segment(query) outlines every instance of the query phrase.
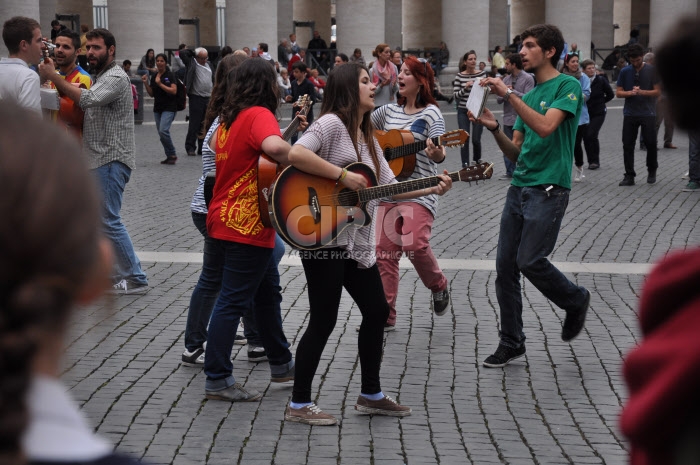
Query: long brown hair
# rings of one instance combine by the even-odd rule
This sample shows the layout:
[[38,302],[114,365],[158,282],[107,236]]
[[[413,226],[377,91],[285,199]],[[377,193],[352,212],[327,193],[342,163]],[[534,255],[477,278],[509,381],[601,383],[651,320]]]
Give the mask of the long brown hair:
[[233,54],[227,54],[221,61],[217,67],[215,75],[215,81],[205,115],[202,135],[206,135],[213,122],[220,114],[223,107],[226,96],[228,85],[227,77],[230,72],[248,58],[247,55]]
[[59,336],[67,323],[71,308],[94,278],[101,259],[100,244],[99,196],[79,145],[74,139],[53,125],[10,103],[4,103],[0,108],[0,214],[3,220],[0,226],[0,352],[0,425],[3,436],[0,446],[0,463],[18,465],[27,462],[21,447],[21,438],[29,423],[25,397],[30,385],[34,361],[43,341],[54,335]]
[[321,116],[328,114],[334,114],[339,117],[348,130],[349,134],[354,146],[357,147],[357,132],[355,128],[360,127],[364,139],[367,143],[368,148],[377,171],[378,177],[380,172],[380,165],[374,142],[374,130],[371,120],[372,109],[363,114],[361,123],[359,120],[358,111],[360,103],[359,86],[360,75],[363,70],[369,75],[367,68],[363,65],[356,63],[348,63],[333,69],[328,78],[324,91],[324,96],[321,111]]
[[[416,79],[420,85],[420,87],[415,104],[417,108],[421,108],[425,107],[429,104],[438,105],[433,96],[433,90],[435,83],[434,73],[429,63],[420,62],[415,56],[408,56],[404,61],[402,66],[406,66],[410,72]],[[397,102],[400,105],[405,105],[407,100],[403,95],[399,95]]]

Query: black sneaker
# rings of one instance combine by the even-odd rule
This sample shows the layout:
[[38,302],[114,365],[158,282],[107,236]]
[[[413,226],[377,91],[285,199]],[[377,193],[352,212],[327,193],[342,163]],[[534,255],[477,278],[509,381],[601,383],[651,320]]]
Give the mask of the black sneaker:
[[582,308],[575,312],[567,312],[563,327],[561,336],[563,341],[568,342],[574,339],[580,333],[584,326],[586,316],[590,303],[591,293],[586,289],[586,296],[584,304]]
[[490,356],[483,362],[483,366],[493,368],[503,367],[512,361],[521,357],[527,352],[524,344],[519,348],[516,349],[500,344],[494,354]]
[[625,175],[623,179],[619,184],[619,186],[631,186],[635,185],[635,181],[633,176]]
[[234,344],[237,345],[246,345],[247,343],[247,339],[244,335],[238,334],[237,333],[234,340]]
[[185,366],[189,366],[193,367],[200,366],[204,364],[205,350],[204,348],[199,348],[192,352],[185,350],[182,356],[182,364]]
[[450,296],[449,292],[446,288],[445,290],[432,293],[433,306],[433,310],[437,316],[441,316],[445,314],[447,310],[448,306],[450,302]]
[[652,184],[654,184],[656,181],[656,170],[652,170],[654,171],[649,171],[647,179],[647,183]]
[[266,361],[268,360],[264,347],[250,347],[248,351],[248,361],[255,363]]

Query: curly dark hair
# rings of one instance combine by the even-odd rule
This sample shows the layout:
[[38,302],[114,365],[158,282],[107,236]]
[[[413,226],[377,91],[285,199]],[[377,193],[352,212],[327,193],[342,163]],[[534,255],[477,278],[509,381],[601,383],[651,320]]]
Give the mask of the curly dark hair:
[[228,129],[242,110],[255,106],[261,106],[275,113],[279,103],[277,79],[275,70],[268,61],[258,57],[254,57],[244,61],[227,76],[227,85],[228,89],[222,109],[220,119],[223,126]]
[[363,114],[362,121],[358,121],[358,110],[360,103],[359,87],[360,77],[363,71],[369,76],[368,69],[363,65],[356,63],[349,63],[334,68],[329,75],[324,91],[324,96],[321,111],[321,116],[328,114],[334,114],[339,117],[345,126],[350,129],[349,134],[355,147],[357,146],[357,133],[354,128],[360,127],[364,139],[367,143],[374,164],[377,168],[377,176],[380,172],[380,165],[374,142],[374,130],[371,120],[371,110]]
[[520,34],[523,41],[529,37],[533,37],[541,49],[545,52],[553,48],[555,49],[555,53],[550,59],[552,66],[556,68],[562,52],[564,48],[564,39],[560,30],[557,26],[549,24],[538,24],[528,28]]

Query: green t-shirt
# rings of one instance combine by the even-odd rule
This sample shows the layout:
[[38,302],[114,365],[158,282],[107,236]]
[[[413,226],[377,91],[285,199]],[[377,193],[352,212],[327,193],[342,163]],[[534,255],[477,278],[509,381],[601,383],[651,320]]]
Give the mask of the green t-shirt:
[[552,107],[566,112],[567,116],[555,131],[545,138],[541,138],[538,134],[526,125],[519,116],[512,130],[524,133],[524,139],[513,175],[512,185],[521,187],[545,184],[552,184],[571,189],[571,174],[573,162],[573,151],[579,119],[583,103],[581,86],[578,80],[570,76],[560,75],[536,86],[521,98],[531,108],[544,115]]

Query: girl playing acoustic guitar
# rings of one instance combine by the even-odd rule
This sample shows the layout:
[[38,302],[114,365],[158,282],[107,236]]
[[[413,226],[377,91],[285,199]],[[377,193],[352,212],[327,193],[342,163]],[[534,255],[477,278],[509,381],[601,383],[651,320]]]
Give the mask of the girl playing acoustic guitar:
[[[349,228],[340,233],[337,239],[319,250],[301,253],[302,261],[308,285],[310,312],[309,324],[297,347],[295,380],[291,402],[285,413],[285,420],[314,425],[334,425],[338,419],[320,410],[311,400],[311,384],[327,341],[336,323],[342,290],[344,287],[355,301],[362,314],[358,345],[361,368],[361,393],[354,408],[363,413],[402,417],[411,414],[411,409],[401,405],[382,393],[379,374],[382,354],[383,329],[389,310],[382,286],[381,278],[375,262],[374,223],[362,228]],[[318,177],[335,180],[346,188],[354,190],[367,187],[366,177],[343,168],[350,163],[361,161],[374,169],[380,184],[395,183],[395,179],[374,138],[370,116],[375,104],[374,100],[375,88],[364,65],[351,63],[335,68],[331,73],[327,82],[320,118],[314,122],[289,152],[289,161],[295,168]],[[396,196],[403,199],[429,194],[441,195],[451,188],[452,182],[448,176],[440,176],[442,180],[437,186]],[[369,215],[373,217],[378,201],[369,201],[367,208]]]
[[[377,231],[377,263],[383,283],[385,295],[391,310],[385,325],[385,331],[393,331],[396,321],[396,302],[399,280],[399,259],[404,252],[413,264],[424,285],[432,291],[433,309],[438,316],[446,313],[449,302],[448,283],[437,262],[429,243],[434,217],[437,211],[438,198],[435,194],[403,201],[390,200],[381,202],[377,220],[380,227]],[[432,95],[434,80],[433,70],[428,63],[409,55],[403,63],[398,77],[399,89],[398,104],[390,104],[377,108],[372,114],[372,122],[376,129],[389,131],[393,129],[410,130],[416,142],[427,140],[426,150],[416,153],[416,167],[408,179],[417,179],[437,175],[437,164],[445,160],[445,146],[437,147],[429,139],[445,133],[444,119]]]

